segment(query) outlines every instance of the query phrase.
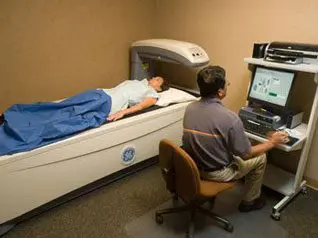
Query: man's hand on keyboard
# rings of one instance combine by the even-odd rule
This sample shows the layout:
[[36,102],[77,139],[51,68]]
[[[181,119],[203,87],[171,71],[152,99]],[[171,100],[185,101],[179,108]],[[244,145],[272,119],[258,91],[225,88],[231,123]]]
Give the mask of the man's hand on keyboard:
[[284,144],[288,142],[289,141],[288,137],[288,133],[281,131],[275,131],[277,132],[269,133],[268,138],[269,141],[275,146],[279,144]]

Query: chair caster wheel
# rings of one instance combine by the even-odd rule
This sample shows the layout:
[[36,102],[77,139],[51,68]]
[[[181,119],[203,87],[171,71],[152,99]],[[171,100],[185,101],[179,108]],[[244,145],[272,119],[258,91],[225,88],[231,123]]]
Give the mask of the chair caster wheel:
[[271,215],[272,219],[273,219],[277,221],[281,220],[280,219],[280,213],[278,212],[273,213]]
[[161,214],[156,214],[155,217],[156,223],[159,224],[163,224],[163,220],[164,222],[163,217]]
[[234,228],[232,224],[228,224],[225,226],[225,230],[229,232],[233,232],[234,230]]
[[305,186],[304,185],[301,189],[301,193],[305,195],[308,194],[308,188]]

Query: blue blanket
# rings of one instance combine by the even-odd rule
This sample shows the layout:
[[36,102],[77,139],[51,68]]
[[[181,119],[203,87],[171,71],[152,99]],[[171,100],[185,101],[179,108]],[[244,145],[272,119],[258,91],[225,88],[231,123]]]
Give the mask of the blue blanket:
[[111,109],[111,97],[101,90],[91,90],[69,98],[59,103],[50,103],[18,104],[13,106],[4,112],[5,121],[0,127],[0,155],[12,154],[19,152],[26,151],[64,139],[74,134],[87,129],[98,127],[104,123]]

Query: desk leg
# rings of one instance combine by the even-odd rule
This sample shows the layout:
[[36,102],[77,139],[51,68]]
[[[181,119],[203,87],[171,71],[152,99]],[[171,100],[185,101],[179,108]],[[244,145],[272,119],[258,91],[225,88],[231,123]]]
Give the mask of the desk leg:
[[273,206],[271,216],[274,220],[280,220],[280,212],[288,203],[292,201],[293,198],[297,196],[299,192],[305,192],[306,190],[306,181],[302,181],[302,182],[298,188],[290,195],[286,196],[275,205]]

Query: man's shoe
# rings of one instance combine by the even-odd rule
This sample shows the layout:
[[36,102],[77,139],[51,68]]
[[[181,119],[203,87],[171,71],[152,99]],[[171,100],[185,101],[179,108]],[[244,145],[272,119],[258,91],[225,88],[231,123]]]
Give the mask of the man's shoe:
[[240,212],[248,212],[261,209],[266,205],[266,200],[264,199],[265,198],[259,197],[250,202],[243,201],[239,204],[239,208],[238,208]]

